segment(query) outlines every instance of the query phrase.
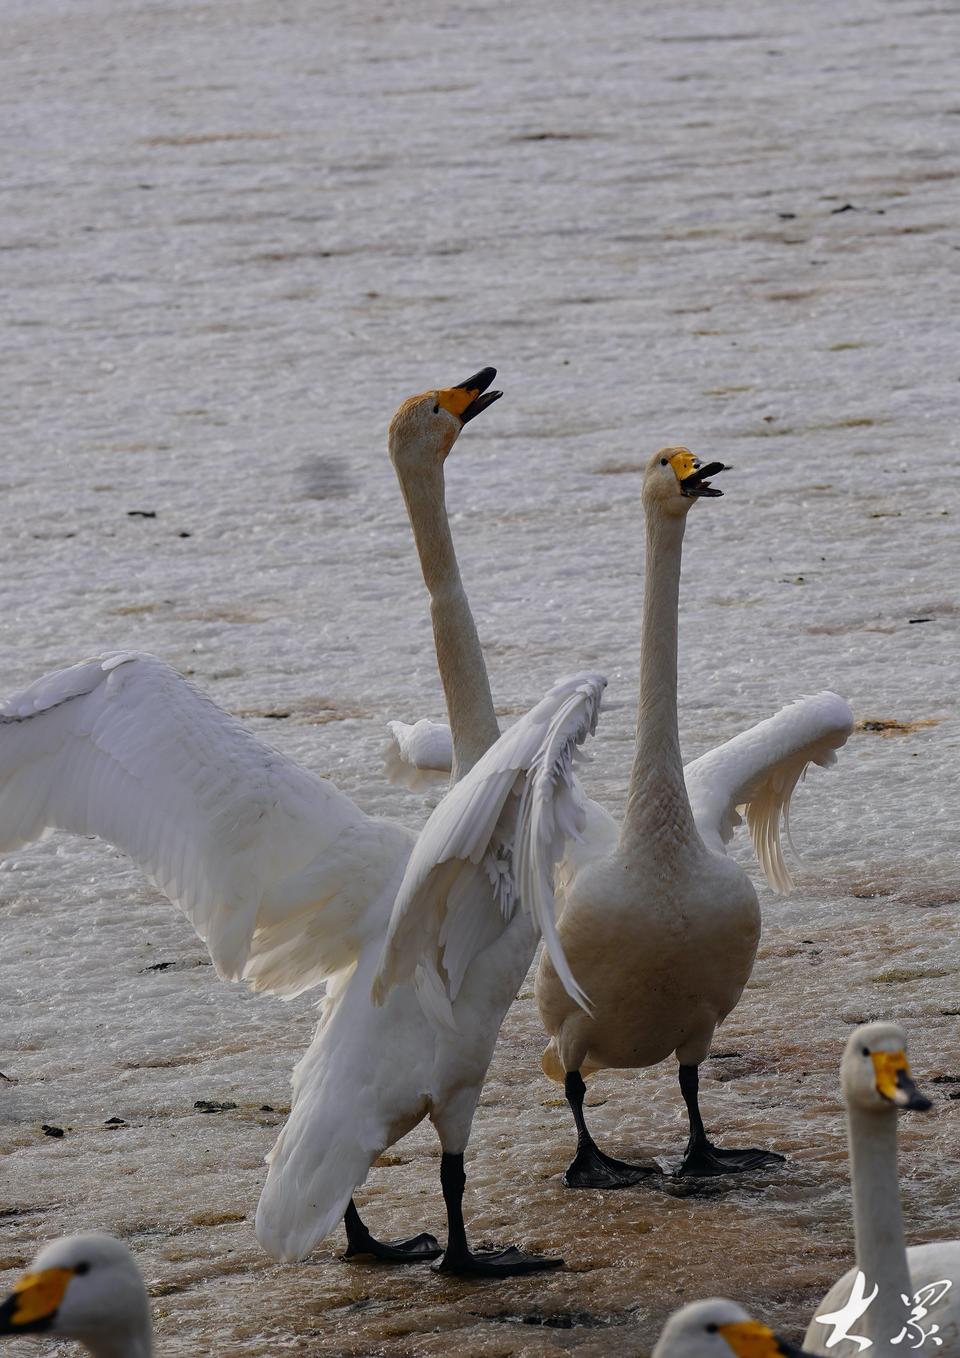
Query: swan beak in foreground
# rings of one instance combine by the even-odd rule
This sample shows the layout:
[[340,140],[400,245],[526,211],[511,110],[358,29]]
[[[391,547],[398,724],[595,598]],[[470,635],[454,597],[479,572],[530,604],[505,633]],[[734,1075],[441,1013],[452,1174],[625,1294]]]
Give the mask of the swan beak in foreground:
[[463,426],[502,396],[502,391],[487,391],[496,375],[497,369],[490,367],[482,369],[460,384],[437,393],[437,403],[459,419]]
[[930,1100],[918,1090],[910,1074],[909,1065],[903,1050],[895,1052],[872,1052],[871,1057],[874,1066],[877,1091],[885,1098],[899,1107],[919,1111],[928,1111],[932,1105]]
[[685,496],[696,498],[722,496],[723,492],[719,489],[711,486],[707,478],[732,468],[720,462],[712,462],[704,466],[700,460],[688,454],[689,466],[682,469],[676,465],[681,457],[674,458],[674,469],[679,477],[681,493]]
[[719,1325],[715,1327],[737,1358],[775,1358],[779,1355],[783,1355],[787,1358],[804,1358],[805,1351],[782,1338],[766,1325],[756,1321],[748,1320]]
[[73,1269],[53,1268],[35,1272],[27,1272],[18,1280],[9,1296],[0,1306],[0,1334],[36,1333],[46,1330],[52,1325],[70,1282],[76,1273]]

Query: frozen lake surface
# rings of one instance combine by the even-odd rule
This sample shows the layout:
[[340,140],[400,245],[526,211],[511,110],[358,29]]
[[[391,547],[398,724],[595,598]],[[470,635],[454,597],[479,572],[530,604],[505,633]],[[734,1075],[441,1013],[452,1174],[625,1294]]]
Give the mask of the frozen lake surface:
[[[796,1338],[852,1250],[838,1059],[851,1023],[895,1016],[909,1029],[915,1075],[936,1099],[932,1115],[902,1118],[902,1177],[911,1239],[957,1233],[960,1058],[957,650],[957,308],[960,301],[958,15],[949,0],[753,3],[401,3],[6,0],[0,66],[0,250],[4,303],[0,692],[111,647],[155,651],[282,750],[332,779],[366,810],[421,824],[423,799],[385,784],[379,763],[386,719],[443,715],[423,588],[384,436],[402,397],[495,364],[506,397],[463,435],[448,464],[448,504],[500,712],[509,721],[569,669],[596,666],[611,679],[587,789],[612,810],[622,806],[632,749],[643,563],[638,467],[665,441],[732,463],[723,502],[698,507],[688,527],[681,609],[681,739],[690,758],[800,694],[835,688],[864,723],[829,776],[815,769],[794,800],[793,835],[806,855],[789,902],[761,889],[765,933],[753,978],[704,1070],[703,1111],[724,1139],[787,1151],[788,1168],[682,1197],[655,1190],[573,1195],[559,1183],[572,1145],[568,1111],[538,1069],[543,1037],[528,988],[508,1016],[468,1151],[467,1219],[473,1239],[560,1249],[569,1267],[557,1274],[479,1286],[340,1262],[337,1238],[300,1266],[276,1266],[256,1246],[251,1217],[314,1014],[309,997],[287,1005],[218,983],[193,932],[121,857],[101,844],[56,837],[5,862],[0,877],[2,1015],[0,1288],[48,1237],[96,1224],[128,1238],[150,1283],[161,1353],[386,1355],[641,1355],[676,1304],[715,1292],[736,1297]],[[672,1065],[591,1082],[597,1138],[623,1157],[680,1152],[686,1126]],[[358,1200],[379,1235],[443,1228],[436,1138],[421,1127],[375,1170]],[[204,1115],[197,1099],[237,1105]]]

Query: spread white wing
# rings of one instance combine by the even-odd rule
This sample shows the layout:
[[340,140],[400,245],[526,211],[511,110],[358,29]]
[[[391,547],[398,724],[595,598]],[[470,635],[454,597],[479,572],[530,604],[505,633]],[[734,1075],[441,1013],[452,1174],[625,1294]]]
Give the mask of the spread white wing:
[[[595,674],[580,674],[561,681],[491,748],[433,812],[415,845],[395,902],[372,990],[375,1002],[381,1005],[392,986],[414,981],[426,1012],[453,1027],[452,1006],[471,960],[498,938],[512,917],[519,899],[533,915],[560,975],[578,1003],[586,1001],[569,970],[556,935],[552,891],[553,872],[568,838],[581,834],[585,819],[583,801],[572,775],[573,751],[595,728],[605,678]],[[549,895],[539,889],[546,881],[550,886]]]
[[407,832],[365,815],[330,783],[301,768],[260,741],[164,663],[148,655],[121,653],[95,659],[46,676],[0,708],[0,853],[8,852],[57,828],[104,839],[124,851],[185,914],[206,946],[221,977],[246,978],[256,987],[291,995],[350,964],[373,929],[384,929],[392,894],[413,839]]
[[686,766],[684,772],[689,799],[699,833],[708,846],[722,852],[745,811],[748,828],[762,868],[771,887],[786,895],[794,885],[783,856],[780,834],[781,818],[789,838],[789,808],[791,796],[809,763],[829,767],[837,761],[836,750],[843,745],[853,728],[853,715],[847,702],[830,691],[798,700]]

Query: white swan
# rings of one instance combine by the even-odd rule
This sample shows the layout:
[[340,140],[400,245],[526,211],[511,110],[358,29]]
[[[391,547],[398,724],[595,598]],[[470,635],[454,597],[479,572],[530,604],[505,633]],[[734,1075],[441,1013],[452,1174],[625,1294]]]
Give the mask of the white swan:
[[[344,1217],[349,1255],[368,1254],[397,1262],[436,1257],[441,1247],[430,1235],[390,1245],[376,1241],[361,1221],[351,1196],[380,1152],[429,1114],[445,1148],[441,1175],[451,1228],[443,1265],[446,1269],[510,1273],[561,1262],[532,1256],[474,1257],[467,1249],[462,1225],[463,1151],[496,1033],[527,964],[511,962],[488,987],[482,966],[463,976],[464,1009],[474,994],[482,1032],[438,1040],[410,989],[376,1010],[368,998],[372,973],[415,836],[399,826],[366,815],[332,786],[261,743],[167,666],[151,657],[122,652],[44,677],[0,709],[0,852],[8,852],[54,828],[99,835],[128,853],[191,921],[221,975],[290,997],[328,977],[324,1015],[313,1042],[295,1072],[292,1114],[274,1149],[257,1219],[258,1237],[276,1258],[301,1258]],[[496,371],[489,367],[457,386],[406,400],[392,421],[388,444],[407,502],[427,585],[458,773],[466,771],[499,734],[476,633],[456,565],[443,499],[443,463],[465,423],[500,396],[488,390]],[[500,920],[512,958],[532,955],[537,934],[520,912]],[[532,757],[553,713],[540,709],[523,749]],[[473,889],[493,894],[493,885],[480,873]],[[495,818],[480,828],[496,844]],[[481,860],[487,850],[481,836],[474,843]]]
[[149,1358],[152,1353],[152,1326],[148,1299],[141,1272],[127,1247],[115,1238],[97,1231],[60,1238],[43,1248],[0,1306],[0,1335],[14,1336],[28,1334],[68,1338],[79,1342],[96,1358]]
[[[611,1159],[598,1151],[583,1120],[584,1070],[653,1065],[676,1051],[691,1136],[680,1174],[715,1174],[756,1167],[783,1157],[760,1150],[732,1151],[713,1146],[706,1137],[698,1105],[698,1066],[707,1056],[715,1027],[734,1008],[751,970],[759,936],[759,907],[753,885],[723,850],[744,812],[763,869],[771,885],[785,893],[792,884],[780,847],[780,819],[787,817],[791,795],[809,762],[829,767],[853,727],[849,706],[832,692],[801,699],[682,769],[677,722],[677,632],[681,547],[687,513],[697,499],[722,494],[707,481],[722,465],[701,466],[686,448],[665,448],[650,458],[644,478],[647,554],[637,746],[622,829],[594,802],[588,803],[585,834],[570,837],[558,880],[564,902],[558,929],[554,933],[554,882],[550,867],[566,828],[558,819],[553,795],[571,790],[560,777],[544,781],[517,844],[518,876],[524,903],[541,926],[546,946],[535,985],[541,1016],[552,1038],[542,1061],[548,1076],[563,1082],[577,1127],[578,1151],[564,1178],[573,1187],[616,1187],[634,1183],[654,1171]],[[436,970],[432,933],[421,933],[427,920],[416,899],[398,898],[382,974],[399,982]],[[409,914],[401,933],[396,912],[402,908]],[[416,938],[423,937],[424,957],[416,956]]]
[[803,1358],[804,1351],[777,1334],[768,1326],[751,1318],[741,1306],[724,1298],[710,1298],[691,1303],[674,1312],[667,1321],[652,1352],[651,1358],[740,1358]]
[[[846,1309],[851,1298],[872,1299],[863,1311],[855,1304],[843,1329],[871,1341],[876,1353],[888,1355],[921,1346],[923,1333],[938,1327],[927,1349],[948,1358],[960,1356],[960,1238],[906,1247],[897,1170],[897,1128],[900,1109],[929,1110],[931,1101],[918,1092],[910,1076],[904,1030],[891,1022],[873,1022],[855,1029],[848,1040],[840,1066],[841,1085],[847,1111],[856,1264],[832,1286],[815,1312],[816,1317],[836,1315]],[[846,1358],[864,1348],[852,1339],[837,1340],[836,1323],[814,1319],[808,1328],[803,1345],[812,1352]],[[912,1307],[915,1296],[927,1313],[921,1316]],[[933,1285],[950,1282],[949,1289]]]

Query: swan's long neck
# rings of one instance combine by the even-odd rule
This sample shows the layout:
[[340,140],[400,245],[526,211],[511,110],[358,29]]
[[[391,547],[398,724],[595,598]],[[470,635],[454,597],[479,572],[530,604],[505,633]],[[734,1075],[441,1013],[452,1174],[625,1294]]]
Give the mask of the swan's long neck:
[[856,1327],[857,1332],[873,1340],[876,1352],[894,1354],[889,1343],[901,1330],[908,1313],[900,1296],[912,1294],[902,1218],[897,1165],[897,1114],[895,1109],[871,1112],[851,1104],[848,1108],[848,1130],[857,1264],[866,1279],[865,1297],[878,1285],[879,1293]]
[[686,515],[665,514],[652,504],[646,511],[646,566],[641,643],[641,667],[636,752],[632,770],[620,843],[623,852],[638,852],[648,858],[662,846],[669,861],[676,861],[676,849],[698,840],[684,782],[677,721],[677,665],[679,592],[682,546]]
[[453,740],[453,781],[459,780],[500,736],[480,641],[459,572],[445,504],[442,464],[428,477],[420,475],[408,485],[402,478],[401,485],[412,526],[424,580],[431,598],[431,614],[437,659]]

